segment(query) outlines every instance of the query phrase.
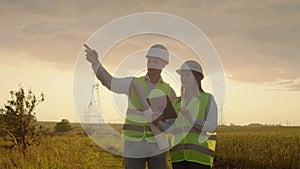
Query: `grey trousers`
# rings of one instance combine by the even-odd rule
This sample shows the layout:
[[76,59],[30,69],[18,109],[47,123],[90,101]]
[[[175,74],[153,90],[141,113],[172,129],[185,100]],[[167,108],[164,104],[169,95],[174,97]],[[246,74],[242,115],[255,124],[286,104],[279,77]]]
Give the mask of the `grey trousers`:
[[125,140],[124,147],[124,155],[125,155],[124,159],[125,165],[125,169],[145,169],[146,163],[146,161],[148,165],[148,169],[167,169],[167,151],[165,150],[159,150],[159,149],[156,143],[148,142],[145,140],[141,140],[143,141],[136,142]]

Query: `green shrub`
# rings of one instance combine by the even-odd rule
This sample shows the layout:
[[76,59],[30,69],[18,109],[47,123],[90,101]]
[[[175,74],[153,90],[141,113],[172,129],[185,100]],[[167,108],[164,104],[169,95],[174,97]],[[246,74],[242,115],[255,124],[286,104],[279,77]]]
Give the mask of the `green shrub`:
[[55,128],[54,129],[55,132],[59,132],[61,133],[71,131],[73,129],[70,123],[67,119],[62,119],[62,121],[56,124]]

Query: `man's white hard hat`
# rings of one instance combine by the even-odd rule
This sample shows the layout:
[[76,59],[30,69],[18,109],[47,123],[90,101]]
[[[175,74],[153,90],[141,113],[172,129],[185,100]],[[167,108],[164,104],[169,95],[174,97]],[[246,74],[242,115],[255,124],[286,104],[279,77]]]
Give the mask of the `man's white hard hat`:
[[169,62],[169,53],[167,49],[167,48],[160,44],[156,44],[152,46],[151,46],[146,55],[146,57],[153,57],[161,59],[167,62],[168,64]]
[[197,72],[203,74],[203,70],[200,64],[197,62],[193,60],[189,60],[185,62],[181,65],[180,69],[179,69],[175,71],[179,74],[181,74],[181,71],[186,70],[192,70]]

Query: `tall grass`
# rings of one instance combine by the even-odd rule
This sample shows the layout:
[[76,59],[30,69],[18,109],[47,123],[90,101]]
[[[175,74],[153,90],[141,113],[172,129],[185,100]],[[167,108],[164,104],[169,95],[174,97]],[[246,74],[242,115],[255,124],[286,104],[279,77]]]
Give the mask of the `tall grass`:
[[3,149],[1,151],[0,164],[0,168],[40,169],[52,169],[73,168],[77,168],[92,169],[97,168],[101,169],[112,168],[122,168],[123,164],[123,160],[121,157],[113,155],[104,151],[91,141],[88,137],[76,136],[58,136],[51,138],[49,138],[43,142],[43,145],[32,149],[28,154],[26,159],[23,158],[20,153],[15,150],[12,151]]
[[[218,128],[218,137],[215,160],[213,168],[282,168],[291,168],[295,169],[300,168],[300,127],[267,127],[263,126],[257,127],[222,127]],[[112,154],[103,150],[84,134],[82,132],[78,124],[73,125],[75,130],[67,134],[45,138],[41,146],[30,149],[26,159],[15,149],[10,150],[4,148],[5,142],[0,136],[0,168],[41,169],[81,168],[86,169],[119,169],[124,168],[123,163],[123,158]],[[117,130],[121,130],[120,125],[113,125]],[[169,161],[169,169],[171,165]]]
[[258,126],[256,127],[220,127],[218,131],[219,134],[216,151],[216,158],[214,167],[217,168],[284,168],[291,168],[295,169],[300,168],[300,127],[282,127],[278,126],[274,127],[270,126]]

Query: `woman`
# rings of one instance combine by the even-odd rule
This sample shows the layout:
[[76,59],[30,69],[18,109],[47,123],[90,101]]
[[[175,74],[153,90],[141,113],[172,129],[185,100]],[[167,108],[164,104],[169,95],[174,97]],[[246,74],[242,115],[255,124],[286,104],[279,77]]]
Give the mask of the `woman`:
[[[177,72],[181,75],[182,93],[180,97],[174,99],[172,103],[178,115],[172,127],[169,131],[171,130],[174,136],[171,152],[171,158],[173,169],[191,169],[212,168],[214,152],[216,144],[216,135],[215,131],[217,127],[217,107],[214,99],[212,95],[204,92],[202,88],[201,83],[204,77],[201,65],[194,61],[190,60],[185,62]],[[165,130],[167,128],[166,123],[160,121],[157,126]]]

